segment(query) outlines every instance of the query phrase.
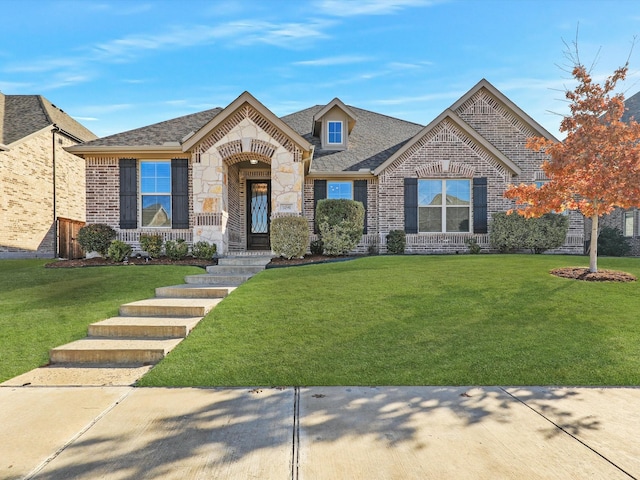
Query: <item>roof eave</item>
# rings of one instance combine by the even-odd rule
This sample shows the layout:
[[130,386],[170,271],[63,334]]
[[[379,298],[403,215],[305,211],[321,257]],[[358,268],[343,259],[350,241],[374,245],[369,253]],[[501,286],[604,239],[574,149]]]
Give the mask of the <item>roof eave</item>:
[[93,146],[80,144],[64,148],[68,152],[79,156],[86,155],[122,154],[135,153],[142,153],[149,154],[160,153],[165,154],[170,153],[174,153],[182,155],[184,153],[182,149],[179,145],[169,145],[129,146]]
[[307,178],[344,178],[348,179],[355,178],[369,178],[374,176],[373,171],[366,169],[356,171],[342,171],[334,172],[312,171],[308,172]]

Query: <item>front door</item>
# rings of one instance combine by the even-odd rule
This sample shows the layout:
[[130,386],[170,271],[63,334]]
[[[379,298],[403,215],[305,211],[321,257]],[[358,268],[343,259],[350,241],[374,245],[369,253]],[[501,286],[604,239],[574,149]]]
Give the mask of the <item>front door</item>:
[[270,198],[271,196],[269,180],[247,180],[247,250],[270,250],[270,233],[269,229],[270,209]]

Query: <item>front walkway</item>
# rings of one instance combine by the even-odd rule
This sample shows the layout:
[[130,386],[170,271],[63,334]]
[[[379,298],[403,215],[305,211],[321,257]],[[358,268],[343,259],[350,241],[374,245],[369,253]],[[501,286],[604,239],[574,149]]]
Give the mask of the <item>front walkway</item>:
[[0,478],[75,479],[197,479],[395,479],[640,479],[640,389],[635,388],[449,387],[325,387],[295,388],[181,389],[114,387],[11,387],[0,387]]

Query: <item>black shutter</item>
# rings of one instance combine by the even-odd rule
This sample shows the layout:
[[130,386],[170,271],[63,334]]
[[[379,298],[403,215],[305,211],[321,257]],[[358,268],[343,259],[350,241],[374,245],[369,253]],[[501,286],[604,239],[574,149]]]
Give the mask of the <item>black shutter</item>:
[[473,178],[473,209],[474,233],[488,233],[487,210],[487,177]]
[[172,228],[177,229],[189,229],[189,192],[188,169],[188,159],[172,159],[171,163],[172,213]]
[[363,234],[367,234],[367,180],[355,180],[353,184],[354,186],[354,200],[362,203],[364,207],[365,212],[364,221],[364,227]]
[[405,229],[405,233],[410,234],[418,233],[418,224],[417,220],[418,216],[418,178],[404,178],[404,207]]
[[119,163],[120,177],[120,191],[119,195],[120,201],[120,229],[137,229],[137,159],[120,159]]
[[326,199],[327,195],[327,180],[314,180],[314,210],[313,214],[314,220],[314,234],[318,234],[319,232],[317,224],[315,220],[317,204],[319,200]]

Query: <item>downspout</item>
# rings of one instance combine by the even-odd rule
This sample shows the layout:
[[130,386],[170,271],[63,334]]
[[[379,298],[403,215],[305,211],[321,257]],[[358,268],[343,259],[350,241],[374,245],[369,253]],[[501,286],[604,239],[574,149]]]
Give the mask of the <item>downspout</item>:
[[57,216],[56,181],[56,133],[60,133],[60,128],[55,124],[53,124],[52,135],[52,176],[53,198],[52,196],[53,204],[53,248],[54,258],[58,258],[58,239]]

